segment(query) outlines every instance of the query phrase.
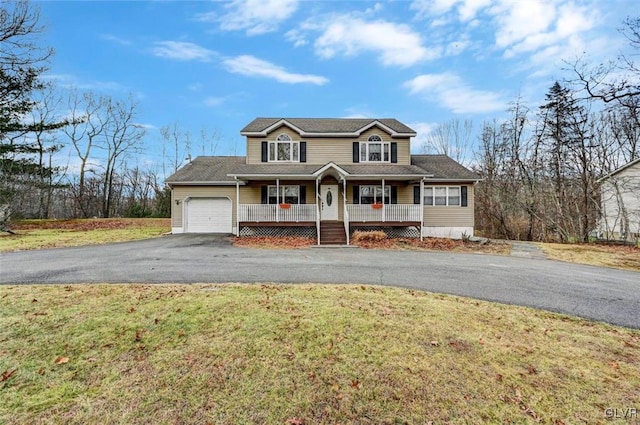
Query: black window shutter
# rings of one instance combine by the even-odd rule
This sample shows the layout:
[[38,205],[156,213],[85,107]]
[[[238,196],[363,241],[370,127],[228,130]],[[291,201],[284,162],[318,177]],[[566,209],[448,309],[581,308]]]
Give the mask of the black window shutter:
[[359,204],[359,187],[358,185],[354,185],[353,188],[353,204]]
[[266,141],[262,141],[261,146],[262,144],[261,151],[261,162],[268,162],[268,142]]
[[359,159],[360,149],[359,142],[353,142],[353,162],[355,163],[359,163]]
[[299,161],[303,163],[307,161],[306,158],[306,143],[305,141],[301,141],[300,143],[299,150]]
[[398,187],[396,186],[391,186],[390,193],[390,203],[393,204],[397,204]]
[[414,186],[413,189],[413,203],[416,204],[420,204],[420,186]]
[[467,207],[468,205],[468,195],[467,191],[468,187],[466,186],[462,186],[461,189],[461,206],[463,207]]
[[302,204],[306,204],[306,191],[307,187],[303,185],[302,184],[299,188],[299,203]]
[[261,204],[267,204],[268,202],[268,198],[267,200],[268,194],[268,187],[266,186],[261,186]]
[[391,145],[391,163],[396,163],[398,162],[397,155],[397,144],[396,142],[392,142]]

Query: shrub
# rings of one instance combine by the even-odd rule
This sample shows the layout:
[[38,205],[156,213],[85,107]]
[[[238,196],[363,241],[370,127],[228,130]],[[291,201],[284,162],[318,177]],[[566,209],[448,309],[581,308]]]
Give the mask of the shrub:
[[387,237],[386,233],[382,231],[357,231],[353,233],[352,242],[357,244],[359,243],[376,242],[380,242],[388,238]]

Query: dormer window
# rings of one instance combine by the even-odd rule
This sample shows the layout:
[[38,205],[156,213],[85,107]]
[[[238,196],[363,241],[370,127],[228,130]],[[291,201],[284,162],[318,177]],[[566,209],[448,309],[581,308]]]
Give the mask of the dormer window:
[[280,134],[275,141],[269,141],[269,162],[299,162],[299,142],[292,141],[291,137],[285,134]]
[[376,135],[371,135],[366,142],[360,142],[360,162],[390,162],[390,142],[383,142],[380,136]]

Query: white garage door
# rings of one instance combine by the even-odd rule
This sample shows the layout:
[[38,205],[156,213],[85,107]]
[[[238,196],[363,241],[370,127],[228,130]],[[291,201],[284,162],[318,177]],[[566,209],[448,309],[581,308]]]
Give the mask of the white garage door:
[[230,200],[226,198],[191,198],[186,203],[185,211],[186,219],[186,231],[189,233],[232,233],[232,205]]

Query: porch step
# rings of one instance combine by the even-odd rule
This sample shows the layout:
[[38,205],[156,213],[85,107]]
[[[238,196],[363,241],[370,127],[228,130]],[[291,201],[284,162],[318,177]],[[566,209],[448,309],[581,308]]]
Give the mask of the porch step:
[[342,245],[346,245],[346,236],[343,222],[335,221],[322,221],[320,227],[320,241],[321,245],[336,245],[334,244]]

